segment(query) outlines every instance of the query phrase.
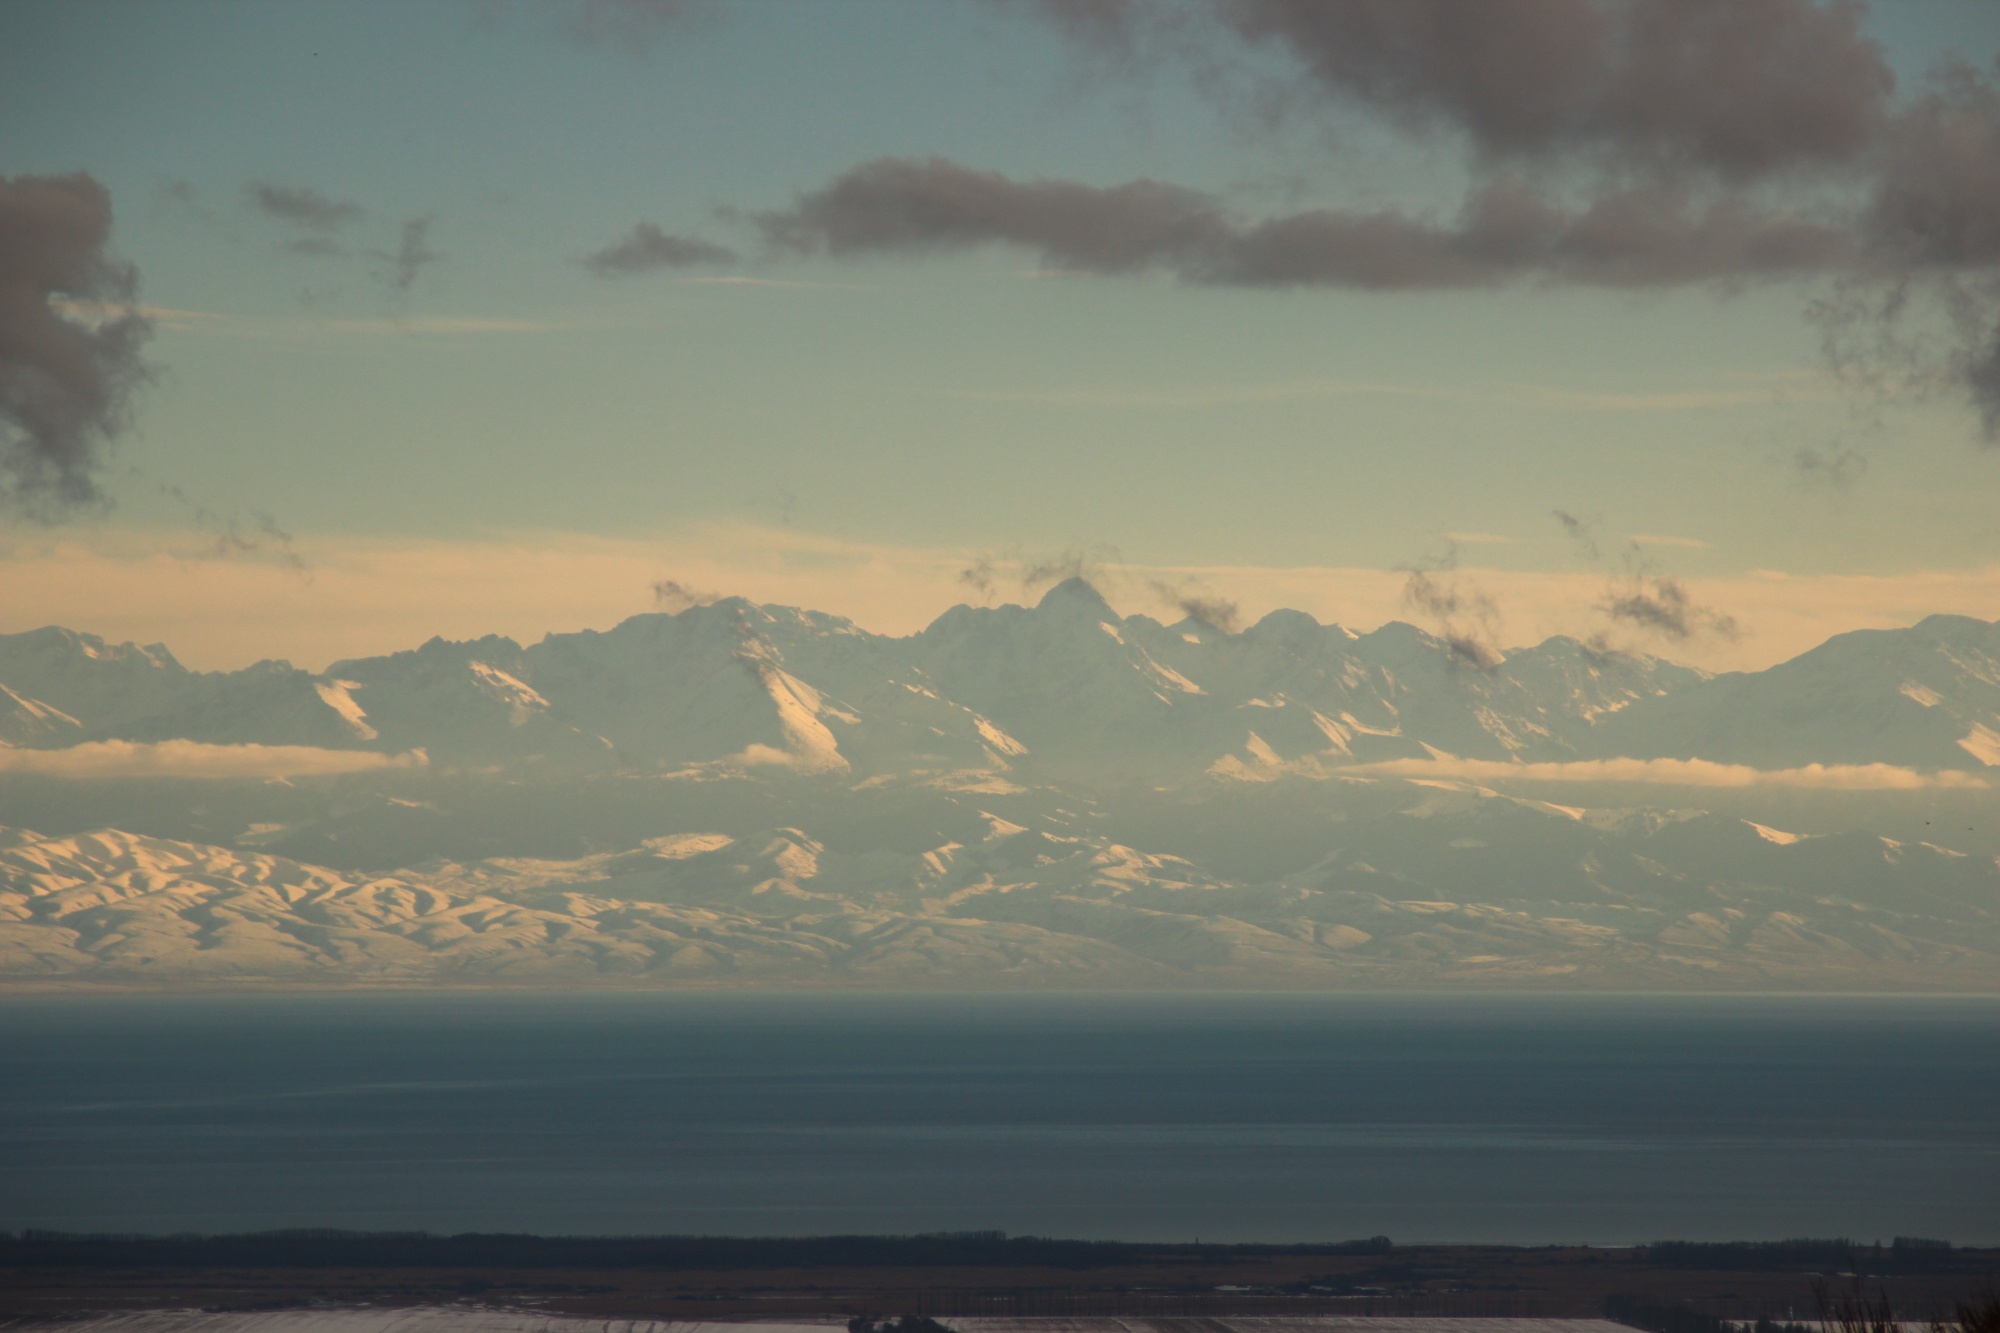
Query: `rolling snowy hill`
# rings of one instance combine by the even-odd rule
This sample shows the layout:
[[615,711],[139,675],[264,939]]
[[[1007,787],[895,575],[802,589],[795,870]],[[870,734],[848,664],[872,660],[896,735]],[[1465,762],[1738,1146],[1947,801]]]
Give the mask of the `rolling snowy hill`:
[[667,835],[626,851],[565,860],[499,858],[363,876],[263,854],[103,830],[59,839],[13,829],[0,834],[0,975],[16,981],[412,983],[902,985],[1495,985],[1945,988],[1991,986],[2000,967],[2000,869],[1993,860],[1868,836],[1809,838],[1713,815],[1571,810],[1491,794],[1400,785],[1394,808],[1342,831],[1309,868],[1265,881],[1226,878],[1187,859],[984,814],[981,834],[919,850],[835,848],[797,828]]

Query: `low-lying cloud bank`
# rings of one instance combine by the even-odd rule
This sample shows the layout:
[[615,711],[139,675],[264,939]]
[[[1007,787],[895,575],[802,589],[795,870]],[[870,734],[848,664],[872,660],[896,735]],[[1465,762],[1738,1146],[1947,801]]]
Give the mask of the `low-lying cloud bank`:
[[0,746],[0,774],[17,773],[73,779],[153,777],[192,779],[280,778],[336,775],[388,769],[422,768],[429,761],[421,751],[393,756],[369,751],[333,750],[306,746],[222,745],[182,740],[142,743],[114,740],[85,743],[61,749],[31,750]]
[[1488,782],[1520,781],[1542,783],[1628,783],[1715,788],[1782,787],[1853,791],[1988,788],[1991,784],[1979,774],[1950,770],[1927,772],[1887,764],[1847,765],[1813,765],[1781,770],[1765,770],[1698,759],[1616,759],[1542,763],[1512,763],[1445,756],[1423,760],[1396,760],[1344,767],[1342,774]]

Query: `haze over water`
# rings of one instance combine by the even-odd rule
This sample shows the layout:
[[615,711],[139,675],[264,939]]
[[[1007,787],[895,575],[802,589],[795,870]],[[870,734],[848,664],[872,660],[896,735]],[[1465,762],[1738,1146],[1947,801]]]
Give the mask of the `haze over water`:
[[0,1228],[209,1232],[297,1226],[564,1233],[831,1234],[973,1229],[1094,1238],[1300,1241],[1387,1234],[1399,1241],[1593,1242],[1845,1235],[1864,1242],[1911,1234],[1993,1245],[2000,1230],[2000,1003],[1990,998],[1079,995],[684,995],[10,997],[0,1027]]

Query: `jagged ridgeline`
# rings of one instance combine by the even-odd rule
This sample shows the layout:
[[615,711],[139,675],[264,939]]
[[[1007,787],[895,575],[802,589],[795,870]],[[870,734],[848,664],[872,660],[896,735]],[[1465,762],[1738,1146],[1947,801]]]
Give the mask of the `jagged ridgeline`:
[[837,617],[732,599],[522,646],[496,637],[338,663],[318,675],[271,661],[228,674],[188,671],[162,646],[117,645],[61,628],[0,639],[0,979],[426,981],[616,984],[1542,985],[1992,989],[2000,985],[2000,840],[1985,772],[2000,756],[2000,626],[1958,617],[1846,635],[1766,672],[1720,676],[1555,638],[1482,668],[1408,624],[1357,634],[1287,610],[1237,632],[1116,615],[1088,583],[1072,579],[1031,607],[957,608],[909,638],[874,636]]

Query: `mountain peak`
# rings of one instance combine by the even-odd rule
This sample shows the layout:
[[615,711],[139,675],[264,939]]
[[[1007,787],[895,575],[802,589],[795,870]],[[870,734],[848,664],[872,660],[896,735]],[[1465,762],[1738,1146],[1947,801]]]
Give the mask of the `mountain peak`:
[[1039,611],[1073,609],[1085,611],[1099,619],[1116,622],[1119,618],[1093,584],[1080,575],[1074,575],[1054,585],[1041,599],[1035,608]]
[[151,667],[179,671],[184,670],[164,644],[140,645],[134,642],[112,643],[97,635],[60,626],[50,625],[32,631],[0,636],[0,647],[17,654],[35,654],[47,660],[80,659],[108,662],[135,661]]
[[1996,622],[1989,622],[1970,616],[1945,613],[1928,615],[1911,628],[1931,638],[1960,637],[1985,633],[1994,630]]

